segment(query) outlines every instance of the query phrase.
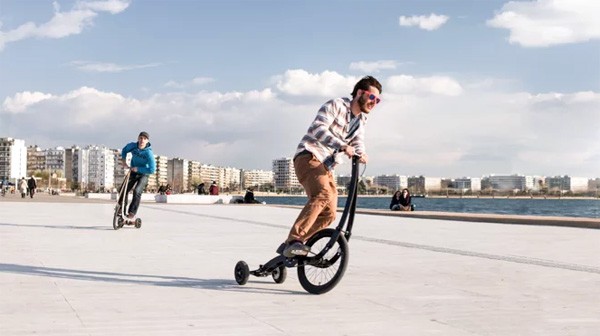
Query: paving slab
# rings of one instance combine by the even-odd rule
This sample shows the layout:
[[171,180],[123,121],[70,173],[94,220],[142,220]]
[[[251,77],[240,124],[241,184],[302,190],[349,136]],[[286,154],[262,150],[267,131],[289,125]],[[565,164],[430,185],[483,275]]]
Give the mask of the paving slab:
[[600,328],[600,229],[540,226],[357,214],[350,246],[349,266],[340,284],[330,292],[322,295],[307,294],[299,284],[295,269],[289,269],[286,283],[276,285],[271,278],[251,278],[245,286],[238,286],[232,274],[236,262],[243,259],[253,268],[275,256],[274,250],[285,237],[300,209],[255,205],[185,205],[142,203],[139,213],[143,219],[142,228],[125,227],[118,231],[112,230],[113,203],[48,197],[35,200],[0,201],[0,335],[437,335],[597,335]]

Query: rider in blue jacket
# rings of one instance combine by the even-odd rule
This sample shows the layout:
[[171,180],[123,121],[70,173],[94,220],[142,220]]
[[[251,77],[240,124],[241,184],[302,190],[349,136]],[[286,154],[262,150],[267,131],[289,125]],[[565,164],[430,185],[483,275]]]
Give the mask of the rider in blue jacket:
[[[149,139],[149,134],[143,130],[138,137],[138,141],[129,143],[123,148],[121,153],[122,163],[126,168],[130,168],[130,174],[127,186],[127,192],[125,197],[125,201],[127,204],[127,193],[135,187],[132,201],[129,207],[127,217],[131,219],[135,218],[141,199],[141,196],[148,182],[148,178],[150,174],[154,174],[156,170],[156,163]],[[127,164],[126,159],[128,153],[132,154],[130,165]]]

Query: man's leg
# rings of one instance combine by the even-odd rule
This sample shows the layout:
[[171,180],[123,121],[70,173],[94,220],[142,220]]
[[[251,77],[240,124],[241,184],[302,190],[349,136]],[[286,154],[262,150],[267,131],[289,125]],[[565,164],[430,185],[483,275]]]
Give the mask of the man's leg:
[[132,201],[130,206],[129,207],[129,214],[133,214],[135,216],[137,212],[141,199],[142,194],[144,190],[146,187],[148,180],[148,175],[141,174],[137,174],[136,178],[137,182],[137,183],[134,189]]
[[296,240],[304,243],[312,234],[330,225],[335,218],[337,207],[337,193],[333,177],[331,172],[327,170],[323,164],[311,155],[299,155],[294,162],[295,171],[300,183],[303,185],[309,199],[296,220],[288,236],[287,243]]
[[[134,177],[137,174],[133,173],[130,173],[130,174],[127,185],[122,187],[125,187],[126,189],[123,195],[123,192],[119,197],[119,201],[118,203],[120,207],[123,204],[127,205],[128,201],[128,194],[134,186],[137,181]],[[125,203],[123,203],[123,197],[125,197]],[[122,192],[122,189],[118,191]]]

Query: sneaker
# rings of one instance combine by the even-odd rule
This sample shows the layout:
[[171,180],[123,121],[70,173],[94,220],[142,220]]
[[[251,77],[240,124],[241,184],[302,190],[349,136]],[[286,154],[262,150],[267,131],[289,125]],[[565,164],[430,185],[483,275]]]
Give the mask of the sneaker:
[[295,256],[306,256],[310,250],[310,248],[302,243],[298,241],[294,241],[296,242],[290,242],[287,246],[283,251],[283,255],[288,258],[291,258]]
[[284,250],[287,245],[285,242],[283,243],[277,248],[276,253],[279,254],[283,254],[283,252]]
[[135,218],[135,214],[131,213],[130,212],[127,216],[128,219],[134,219]]

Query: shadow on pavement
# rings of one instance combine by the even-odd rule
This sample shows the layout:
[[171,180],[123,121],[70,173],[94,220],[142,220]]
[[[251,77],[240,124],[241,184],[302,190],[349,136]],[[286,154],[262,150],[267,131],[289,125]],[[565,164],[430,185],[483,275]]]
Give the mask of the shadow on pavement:
[[218,290],[261,293],[282,294],[309,294],[304,292],[287,290],[244,286],[240,286],[233,279],[199,279],[183,277],[175,277],[156,275],[132,274],[109,272],[103,272],[79,270],[55,268],[25,265],[0,263],[0,272],[67,279],[89,281],[95,281],[128,284],[134,284],[167,287],[185,287]]
[[84,226],[62,225],[42,225],[24,224],[2,223],[0,223],[0,226],[24,227],[37,228],[46,228],[57,229],[80,230],[109,230],[113,231],[112,226]]

